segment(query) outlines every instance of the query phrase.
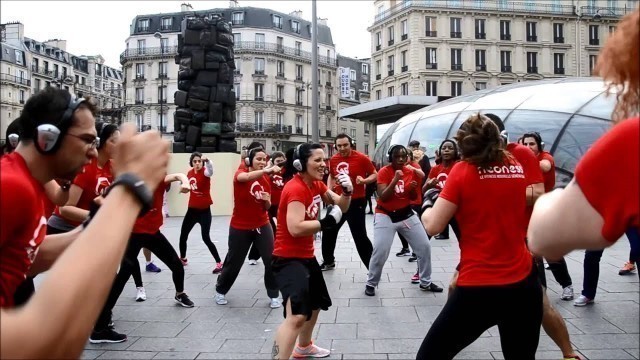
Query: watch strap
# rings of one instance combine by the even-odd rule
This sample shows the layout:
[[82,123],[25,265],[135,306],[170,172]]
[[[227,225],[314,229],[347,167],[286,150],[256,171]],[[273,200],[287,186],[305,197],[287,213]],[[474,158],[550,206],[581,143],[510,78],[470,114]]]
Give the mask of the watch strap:
[[144,215],[151,209],[153,202],[153,194],[143,181],[136,175],[132,173],[123,173],[117,177],[107,190],[105,196],[105,198],[113,188],[120,185],[124,186],[130,190],[141,204],[142,208],[139,217]]

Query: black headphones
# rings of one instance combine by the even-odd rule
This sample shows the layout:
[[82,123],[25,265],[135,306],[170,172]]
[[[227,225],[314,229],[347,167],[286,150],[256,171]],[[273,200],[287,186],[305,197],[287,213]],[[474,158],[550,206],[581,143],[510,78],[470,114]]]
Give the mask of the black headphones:
[[244,160],[247,167],[250,167],[252,163],[253,157],[254,157],[256,152],[263,151],[264,153],[264,149],[261,147],[256,147],[247,151],[247,155]]
[[[339,138],[344,138],[346,137],[349,141],[349,143],[351,147],[355,147],[356,145],[355,140],[352,139],[349,135],[345,134],[341,134]],[[338,151],[337,147],[336,143],[337,143],[338,138],[337,136],[334,140],[334,149]]]
[[306,161],[303,162],[301,158],[300,150],[303,144],[298,144],[294,150],[293,155],[293,159],[294,159],[292,164],[295,169],[299,172],[303,172],[306,168]]
[[527,133],[522,136],[523,140],[527,137],[532,137],[536,143],[538,147],[538,151],[543,151],[544,149],[545,144],[542,140],[541,135],[537,132],[534,131],[534,132]]
[[404,149],[407,154],[409,153],[406,147],[400,144],[394,144],[388,149],[387,156],[387,160],[390,164],[392,161],[392,155],[393,151],[397,148],[401,148]]
[[68,129],[70,127],[74,112],[85,100],[84,98],[78,98],[74,99],[71,95],[70,100],[67,108],[63,114],[57,125],[49,124],[41,124],[36,129],[36,140],[34,143],[37,150],[43,154],[50,154],[55,153],[60,146],[62,142],[61,138]]

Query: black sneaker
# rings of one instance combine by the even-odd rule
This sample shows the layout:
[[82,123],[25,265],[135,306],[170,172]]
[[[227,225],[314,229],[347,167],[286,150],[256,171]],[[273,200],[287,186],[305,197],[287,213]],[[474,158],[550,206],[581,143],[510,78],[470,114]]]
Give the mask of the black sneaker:
[[410,256],[411,254],[410,250],[406,248],[402,248],[400,252],[396,253],[396,256],[399,257],[406,256]]
[[177,303],[184,307],[190,308],[194,307],[194,304],[185,293],[181,293],[181,294],[175,296],[175,299]]
[[337,267],[336,266],[335,262],[329,263],[323,262],[320,267],[321,271],[333,270]]
[[425,291],[438,292],[443,292],[443,288],[442,288],[438,286],[432,282],[428,285],[426,285],[420,284],[419,286],[420,290]]
[[127,340],[127,335],[119,333],[110,328],[100,331],[93,331],[89,339],[90,343],[96,344],[103,343],[119,343],[123,342]]
[[410,262],[416,262],[417,260],[417,255],[414,253],[412,253],[410,258],[407,260]]
[[368,285],[366,285],[365,288],[365,295],[370,296],[374,296],[375,294],[375,287]]
[[115,327],[113,320],[112,322],[111,320],[107,326],[109,329],[114,329]]

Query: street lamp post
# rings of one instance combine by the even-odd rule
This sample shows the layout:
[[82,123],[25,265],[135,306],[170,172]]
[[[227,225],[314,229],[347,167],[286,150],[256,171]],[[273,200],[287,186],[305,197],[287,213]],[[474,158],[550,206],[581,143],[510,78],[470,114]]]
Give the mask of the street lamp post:
[[306,106],[307,104],[306,119],[306,142],[309,143],[309,101],[310,83],[306,83],[307,101]]
[[[166,131],[162,129],[162,128],[164,117],[164,111],[163,102],[165,95],[165,90],[163,84],[164,75],[161,72],[161,65],[162,61],[161,60],[159,63],[159,72],[158,72],[161,82],[161,91],[160,98],[158,102],[160,103],[160,131],[162,132]],[[162,60],[162,59],[164,55],[164,48],[162,40],[162,34],[159,32],[154,33],[154,37],[160,39],[161,59]]]

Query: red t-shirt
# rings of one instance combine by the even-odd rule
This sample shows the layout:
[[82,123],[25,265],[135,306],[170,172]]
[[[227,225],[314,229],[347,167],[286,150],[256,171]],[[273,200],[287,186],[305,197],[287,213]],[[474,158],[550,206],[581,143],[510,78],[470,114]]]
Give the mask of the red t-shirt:
[[[89,164],[85,165],[80,173],[73,179],[73,184],[81,188],[82,189],[82,193],[76,205],[79,209],[89,210],[94,199],[98,196],[102,195],[104,191],[109,187],[114,178],[112,170],[112,166],[110,160],[105,163],[103,167],[99,167],[97,163],[97,159],[93,158]],[[79,226],[81,222],[71,220],[61,215],[59,207],[55,207],[55,214],[61,217],[68,223],[74,226]]]
[[640,158],[639,154],[640,118],[636,117],[622,121],[594,143],[577,165],[575,172],[575,179],[590,205],[605,219],[601,232],[606,241],[615,242],[630,228],[640,229],[639,220],[640,197],[639,188],[640,181],[639,170]]
[[444,187],[449,174],[454,165],[458,162],[457,161],[452,163],[446,168],[443,163],[438,164],[432,167],[428,175],[428,179],[436,178],[437,182],[435,186],[438,189],[442,190]]
[[532,264],[532,259],[525,242],[525,213],[521,210],[525,208],[526,200],[524,195],[527,184],[523,168],[515,159],[510,158],[503,163],[496,164],[488,169],[481,169],[465,161],[458,162],[451,171],[440,197],[457,205],[456,219],[460,227],[461,235],[459,239],[461,254],[458,284],[462,286],[483,286],[511,284],[522,280],[529,274]]
[[296,202],[301,202],[305,208],[305,220],[316,220],[319,212],[322,201],[322,195],[328,191],[327,186],[321,181],[314,181],[311,187],[306,184],[299,174],[298,174],[285,184],[281,197],[277,220],[278,225],[275,238],[273,255],[288,258],[314,258],[314,240],[312,235],[301,237],[294,237],[289,233],[287,225],[287,209],[289,203]]
[[[350,178],[354,188],[352,196],[352,199],[364,198],[366,193],[365,189],[366,185],[364,184],[358,185],[356,182],[356,177],[359,176],[365,178],[374,173],[375,169],[370,159],[365,155],[355,150],[351,150],[351,154],[346,157],[343,156],[338,153],[329,159],[329,166],[330,174],[335,180],[340,173],[346,173]],[[342,195],[342,187],[336,183],[333,190],[337,195]]]
[[[509,143],[505,149],[510,152],[521,165],[523,169],[527,186],[544,182],[543,174],[540,168],[539,161],[532,151],[526,146],[516,143]],[[533,206],[525,205],[525,210],[526,220],[524,224],[526,230],[533,210]],[[523,196],[525,199],[526,204],[526,189]]]
[[551,164],[551,169],[548,171],[543,173],[544,184],[545,192],[549,192],[552,191],[555,185],[555,162],[553,157],[549,152],[543,151],[538,154],[537,158],[539,162],[543,160],[548,160]]
[[[419,190],[421,189],[417,189],[417,194],[416,199],[412,200],[410,200],[410,205],[417,205],[421,206],[422,204],[422,191]],[[421,168],[418,162],[413,161],[409,164],[413,167],[421,170]],[[418,186],[421,186],[422,182],[422,178],[414,174],[415,179],[418,183]]]
[[210,194],[211,178],[204,175],[204,167],[197,173],[193,168],[187,172],[187,176],[190,186],[190,193],[188,207],[198,209],[207,209],[212,203],[212,199]]
[[166,187],[164,181],[158,185],[153,195],[153,203],[151,208],[144,216],[137,219],[133,228],[132,233],[145,234],[154,234],[158,232],[163,224],[164,217],[162,213],[163,199]]
[[270,175],[271,183],[271,203],[278,208],[281,196],[285,183],[283,176],[285,168],[283,167],[280,172]]
[[24,281],[36,255],[39,247],[45,237],[47,221],[44,215],[44,200],[46,196],[43,186],[31,175],[22,156],[15,152],[2,157],[0,161],[0,298],[0,307],[13,307],[13,298],[16,288]]
[[266,175],[252,181],[240,182],[236,179],[240,173],[247,173],[250,171],[246,170],[239,170],[235,173],[233,182],[234,190],[234,206],[230,224],[233,228],[241,230],[251,230],[259,228],[269,223],[267,211],[264,206],[264,202],[260,197],[260,192],[264,192],[271,193],[270,178]]
[[[403,177],[396,183],[393,194],[388,200],[384,201],[380,198],[376,201],[378,205],[388,211],[393,211],[404,208],[410,205],[411,198],[409,198],[408,187],[411,181],[418,181],[418,185],[420,180],[413,172],[406,167],[403,167]],[[392,165],[387,165],[378,172],[377,182],[378,184],[387,185],[391,183],[395,175],[395,171],[392,167]],[[376,207],[376,213],[386,213]]]

